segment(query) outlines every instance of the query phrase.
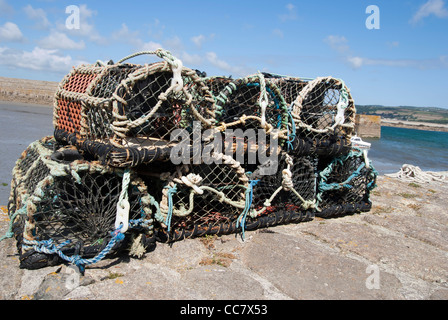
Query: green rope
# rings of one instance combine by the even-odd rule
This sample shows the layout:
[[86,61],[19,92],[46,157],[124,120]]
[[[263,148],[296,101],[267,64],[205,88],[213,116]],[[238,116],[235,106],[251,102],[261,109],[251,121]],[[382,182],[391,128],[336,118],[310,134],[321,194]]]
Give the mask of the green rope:
[[0,238],[0,242],[6,239],[9,239],[13,237],[14,235],[14,234],[12,230],[13,228],[13,224],[17,216],[21,214],[24,215],[28,214],[27,213],[27,207],[25,206],[23,207],[10,216],[9,227],[8,225],[8,230],[5,234],[5,235]]
[[172,186],[174,187],[170,187],[168,186],[164,188],[168,189],[167,195],[168,197],[168,211],[167,216],[165,222],[166,227],[167,225],[167,231],[170,232],[172,215],[173,215],[173,201],[172,197],[177,191],[177,185]]

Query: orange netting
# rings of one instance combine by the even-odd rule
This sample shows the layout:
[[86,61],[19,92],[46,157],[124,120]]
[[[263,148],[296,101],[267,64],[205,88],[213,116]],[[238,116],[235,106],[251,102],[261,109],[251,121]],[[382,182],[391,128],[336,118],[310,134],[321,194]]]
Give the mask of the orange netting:
[[80,131],[81,127],[80,123],[81,121],[81,113],[82,107],[80,102],[76,102],[70,101],[66,99],[58,99],[58,115],[57,124],[58,128],[70,133],[76,133]]
[[79,73],[74,73],[68,80],[65,84],[63,88],[64,89],[73,92],[81,93],[85,93],[88,87],[91,83],[97,76],[97,74]]

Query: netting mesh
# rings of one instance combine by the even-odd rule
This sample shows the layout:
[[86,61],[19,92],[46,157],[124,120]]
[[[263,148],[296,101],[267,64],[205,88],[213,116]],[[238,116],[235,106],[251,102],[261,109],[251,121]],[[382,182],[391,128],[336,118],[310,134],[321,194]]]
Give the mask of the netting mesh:
[[114,108],[119,121],[114,124],[115,133],[126,141],[125,137],[137,138],[130,141],[134,143],[144,143],[148,137],[161,139],[169,141],[171,132],[176,129],[193,129],[193,121],[198,121],[205,128],[212,124],[211,94],[207,92],[207,88],[203,87],[194,71],[185,69],[183,73],[183,82],[185,86],[181,92],[175,92],[171,84],[172,72],[166,68],[166,64],[160,63],[144,67],[119,86],[115,95],[116,101]]
[[341,157],[332,159],[325,168],[321,170],[319,175],[318,196],[320,212],[315,214],[324,217],[334,216],[365,211],[369,211],[371,207],[370,197],[370,192],[375,186],[377,173],[362,151],[358,150],[353,150],[348,155]]
[[[41,260],[38,249],[32,246],[35,240],[41,242],[49,241],[56,247],[60,246],[61,252],[77,253],[81,257],[92,257],[103,249],[111,239],[111,233],[114,229],[118,201],[123,188],[122,181],[123,172],[104,167],[96,163],[89,163],[83,160],[81,155],[76,150],[63,148],[56,152],[52,149],[58,146],[53,138],[46,138],[30,145],[18,161],[13,172],[13,190],[11,194],[9,207],[11,216],[17,212],[21,213],[13,219],[15,223],[15,232],[24,265],[32,264],[36,260]],[[138,177],[134,177],[127,190],[130,204],[130,220],[136,220],[141,219],[151,221],[151,213],[150,202],[147,198],[146,188]],[[145,236],[149,237],[153,235],[152,223],[145,229]],[[24,245],[32,245],[26,250],[22,250]],[[38,255],[30,255],[30,250]]]
[[298,129],[297,136],[306,140],[309,139],[316,141],[321,141],[329,139],[349,141],[354,132],[355,114],[356,111],[353,100],[348,89],[345,85],[343,81],[330,77],[318,78],[308,83],[300,92],[296,98],[293,105],[292,114],[296,121],[296,125]]
[[[377,174],[365,152],[352,148],[350,140],[354,133],[355,106],[349,90],[342,80],[330,77],[312,80],[261,73],[237,79],[225,77],[202,77],[203,73],[183,67],[182,63],[162,49],[153,53],[165,61],[142,66],[123,63],[128,57],[116,63],[100,63],[75,68],[61,82],[55,96],[55,106],[53,115],[54,137],[47,137],[33,143],[26,149],[14,167],[8,210],[21,257],[21,266],[28,268],[36,268],[64,261],[82,266],[97,262],[104,257],[130,245],[132,253],[140,257],[156,241],[175,241],[189,237],[240,232],[282,224],[308,221],[317,216],[324,218],[367,211],[371,208],[370,192],[375,186]],[[182,152],[181,161],[173,161]]]
[[[235,129],[264,129],[269,134],[274,128],[280,131],[279,135],[286,140],[289,116],[288,113],[288,108],[282,94],[276,85],[266,80],[262,74],[252,76],[235,80],[227,84],[216,96],[216,122],[224,130],[228,128]],[[218,78],[213,81],[218,83],[215,90],[218,90],[226,81]]]

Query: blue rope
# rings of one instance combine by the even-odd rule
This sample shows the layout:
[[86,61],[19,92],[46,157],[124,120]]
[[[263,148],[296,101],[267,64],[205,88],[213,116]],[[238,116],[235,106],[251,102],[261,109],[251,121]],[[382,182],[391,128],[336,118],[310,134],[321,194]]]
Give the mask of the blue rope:
[[168,190],[168,195],[167,193],[168,199],[168,210],[167,217],[165,223],[167,226],[167,231],[170,232],[171,222],[173,211],[173,204],[172,195],[177,192],[177,185],[174,185],[174,187],[170,187],[166,186],[165,188],[169,189]]
[[294,150],[293,143],[295,141],[296,137],[296,126],[295,122],[291,113],[292,108],[292,104],[288,109],[288,114],[291,120],[291,134],[290,134],[288,129],[288,139],[287,143],[288,147],[288,151],[292,151]]
[[257,185],[260,180],[251,180],[250,179],[248,188],[246,190],[246,194],[245,192],[246,198],[245,203],[245,207],[243,211],[239,217],[238,217],[236,225],[237,229],[240,225],[240,221],[241,222],[242,234],[243,240],[245,237],[245,232],[246,218],[251,206],[252,206],[253,196],[253,187]]
[[[103,250],[94,257],[89,259],[85,259],[78,255],[74,255],[70,257],[64,254],[62,250],[64,247],[71,243],[71,240],[67,240],[60,244],[55,245],[53,239],[39,241],[35,240],[29,240],[23,239],[24,243],[22,246],[23,250],[33,249],[37,252],[41,253],[50,254],[56,254],[64,260],[77,266],[83,274],[86,265],[94,264],[102,260],[111,250],[114,246],[125,238],[124,234],[120,232],[121,226],[111,233],[112,238]],[[135,220],[130,220],[129,222],[130,228],[134,227],[147,226],[149,221],[142,218]]]
[[121,226],[118,229],[111,233],[112,234],[112,238],[103,250],[99,253],[93,258],[88,259],[84,259],[79,255],[74,255],[70,257],[64,254],[61,249],[72,242],[68,240],[58,245],[55,245],[53,239],[41,241],[32,241],[24,239],[24,245],[22,245],[23,249],[34,249],[36,252],[48,254],[56,254],[64,260],[73,264],[77,266],[81,272],[84,272],[85,266],[96,263],[100,261],[108,254],[115,244],[123,240],[125,235],[120,232]]

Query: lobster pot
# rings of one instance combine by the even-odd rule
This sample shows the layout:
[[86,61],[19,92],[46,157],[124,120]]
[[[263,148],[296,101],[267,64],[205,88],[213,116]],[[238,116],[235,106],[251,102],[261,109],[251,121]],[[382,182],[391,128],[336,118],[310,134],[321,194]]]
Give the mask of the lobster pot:
[[314,216],[314,211],[316,191],[316,181],[315,170],[312,159],[308,156],[296,158],[291,156],[286,153],[282,153],[279,157],[279,161],[261,165],[249,175],[250,179],[257,182],[253,189],[252,211],[250,215],[253,222],[259,221],[265,226],[274,225],[289,222],[298,222],[310,219]]
[[53,122],[55,129],[55,138],[62,143],[75,145],[81,152],[86,152],[109,165],[117,167],[133,167],[166,157],[170,146],[171,133],[177,129],[184,129],[186,133],[191,134],[194,123],[200,129],[211,127],[214,122],[213,115],[214,99],[195,71],[183,67],[179,75],[182,81],[178,87],[173,87],[173,72],[170,64],[165,61],[142,66],[127,64],[101,65],[82,66],[74,69],[61,83],[56,94]]
[[114,120],[111,99],[120,82],[140,67],[128,64],[118,65],[96,65],[83,65],[73,69],[60,83],[55,96],[53,118],[53,123],[55,130],[60,131],[62,135],[77,134],[79,139],[85,139],[102,141],[106,141],[114,136],[111,125]]
[[284,141],[288,139],[289,121],[289,117],[288,108],[278,87],[264,78],[263,74],[259,74],[239,79],[228,83],[227,86],[216,95],[216,120],[218,128],[223,131],[226,129],[237,129],[246,130],[253,129],[257,134],[259,129],[265,130],[269,134],[278,131],[278,137]]
[[362,151],[354,149],[347,155],[333,159],[328,164],[319,174],[319,178],[317,199],[319,204],[319,210],[315,215],[321,217],[330,217],[369,211],[371,209],[370,192],[375,186],[377,173],[373,166]]
[[299,93],[293,103],[292,113],[295,123],[297,138],[315,146],[314,152],[320,155],[328,154],[328,149],[332,149],[332,145],[336,144],[341,149],[339,153],[347,153],[349,150],[350,140],[353,135],[354,131],[356,109],[349,90],[341,80],[330,77],[322,77],[309,82]]
[[156,219],[160,224],[160,237],[172,241],[178,240],[188,237],[200,236],[210,234],[223,234],[235,231],[237,218],[241,215],[246,205],[246,192],[250,183],[243,168],[229,156],[225,156],[220,153],[212,153],[211,157],[199,164],[183,165],[176,166],[165,172],[147,182],[150,187],[151,193],[156,194],[160,209]]
[[276,85],[279,89],[287,105],[291,106],[298,96],[303,89],[308,83],[306,80],[299,78],[283,76],[277,76],[266,73],[263,73],[267,80],[272,83]]
[[121,194],[125,191],[130,204],[129,219],[140,225],[135,234],[141,235],[138,240],[142,248],[146,248],[154,242],[151,202],[145,186],[137,176],[132,177],[127,188],[123,187],[123,170],[103,166],[96,162],[86,162],[76,150],[69,148],[63,148],[53,151],[56,141],[50,136],[30,145],[17,162],[13,172],[13,187],[8,207],[20,255],[21,267],[35,269],[67,261],[74,262],[70,257],[78,259],[93,259],[116,252],[130,243],[131,234],[120,241],[112,241],[113,233],[116,229],[117,205]]
[[219,93],[225,89],[227,85],[234,81],[232,78],[220,76],[216,76],[218,77],[208,77],[203,79],[205,84],[209,89],[212,95],[215,97],[219,95]]
[[172,85],[173,73],[168,63],[158,63],[150,65],[146,65],[120,84],[115,95],[114,107],[117,117],[114,130],[120,143],[126,146],[137,144],[151,143],[151,139],[159,139],[169,142],[171,133],[176,129],[184,129],[190,133],[193,129],[193,122],[197,121],[203,128],[209,128],[214,123],[213,114],[213,97],[196,72],[187,68],[182,69],[183,88],[175,89]]

